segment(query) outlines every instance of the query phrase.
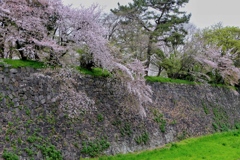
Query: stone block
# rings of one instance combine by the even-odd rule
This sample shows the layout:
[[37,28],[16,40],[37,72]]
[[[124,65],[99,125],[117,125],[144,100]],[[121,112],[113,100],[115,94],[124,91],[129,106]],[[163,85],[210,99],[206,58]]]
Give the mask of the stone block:
[[41,102],[41,104],[45,104],[46,100],[44,99],[42,99]]
[[13,74],[19,73],[18,72],[18,70],[14,68],[12,68],[11,70],[10,68],[10,73]]
[[9,84],[9,78],[8,77],[4,77],[4,82],[5,84]]

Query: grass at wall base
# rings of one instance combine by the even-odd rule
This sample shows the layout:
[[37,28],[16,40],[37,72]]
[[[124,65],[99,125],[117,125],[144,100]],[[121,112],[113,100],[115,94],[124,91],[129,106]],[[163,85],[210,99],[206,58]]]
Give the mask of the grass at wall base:
[[212,135],[209,135],[196,138],[190,138],[177,143],[172,143],[168,144],[164,147],[159,149],[144,151],[139,153],[121,154],[114,156],[108,156],[110,157],[105,156],[91,159],[92,160],[204,160],[240,160],[240,130],[235,130],[233,131],[224,132],[220,133],[216,133]]

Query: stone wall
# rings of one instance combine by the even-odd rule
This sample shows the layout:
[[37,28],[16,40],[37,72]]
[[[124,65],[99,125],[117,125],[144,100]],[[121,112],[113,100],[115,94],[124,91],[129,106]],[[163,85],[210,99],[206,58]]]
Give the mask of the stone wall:
[[56,150],[60,151],[64,159],[70,160],[88,156],[94,153],[84,150],[93,143],[103,145],[101,154],[109,154],[124,153],[158,147],[167,143],[193,136],[197,136],[215,132],[234,128],[235,124],[240,123],[240,113],[239,96],[237,92],[226,88],[221,88],[199,85],[184,85],[153,83],[149,83],[154,91],[152,104],[145,104],[147,114],[147,118],[142,118],[138,113],[138,109],[136,99],[126,91],[125,87],[118,79],[110,78],[97,78],[88,76],[84,76],[64,69],[52,69],[39,70],[28,68],[11,69],[0,65],[0,156],[4,149],[16,154],[22,159],[44,159],[44,155],[42,151],[41,147],[55,146]]

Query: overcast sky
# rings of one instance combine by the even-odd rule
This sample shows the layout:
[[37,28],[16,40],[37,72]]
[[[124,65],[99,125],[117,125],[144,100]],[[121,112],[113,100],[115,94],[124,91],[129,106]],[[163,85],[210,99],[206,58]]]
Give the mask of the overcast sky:
[[[219,22],[222,22],[224,26],[236,26],[240,27],[240,0],[189,0],[189,2],[186,6],[184,10],[185,10],[189,13],[192,13],[192,16],[190,22],[194,24],[198,27],[201,28],[208,27]],[[77,7],[78,6],[82,5],[87,7],[94,3],[97,3],[104,7],[104,11],[108,12],[109,10],[117,7],[117,3],[120,2],[120,4],[128,4],[128,2],[132,2],[132,0],[63,0],[64,4],[72,4]]]

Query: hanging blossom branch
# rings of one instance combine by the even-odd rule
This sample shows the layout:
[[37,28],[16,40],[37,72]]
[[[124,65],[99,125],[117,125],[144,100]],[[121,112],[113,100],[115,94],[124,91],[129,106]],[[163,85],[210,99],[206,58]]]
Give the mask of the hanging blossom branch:
[[[142,117],[146,117],[146,113],[144,109],[143,104],[147,102],[151,102],[152,91],[150,86],[146,85],[144,77],[145,71],[144,67],[140,61],[136,60],[126,66],[120,63],[112,56],[111,52],[111,48],[108,47],[108,41],[104,38],[107,33],[104,27],[98,24],[101,14],[96,5],[92,5],[90,8],[86,8],[82,7],[81,9],[63,9],[69,11],[64,13],[61,19],[64,20],[58,22],[60,27],[59,30],[59,35],[63,36],[64,41],[72,41],[77,43],[86,45],[88,46],[89,54],[92,54],[95,63],[106,69],[110,71],[115,71],[115,74],[118,75],[117,69],[124,73],[125,76],[121,75],[117,76],[122,79],[122,82],[126,85],[128,90],[131,94],[135,95],[139,104],[138,104]],[[67,19],[68,21],[63,21]]]
[[152,103],[152,90],[150,86],[145,83],[144,74],[145,76],[145,68],[142,63],[142,62],[136,59],[135,60],[127,65],[127,67],[119,63],[117,63],[115,64],[116,68],[124,72],[125,74],[125,76],[118,76],[121,77],[122,81],[126,85],[129,92],[130,93],[136,96],[138,104],[139,110],[139,112],[142,117],[147,117],[146,112],[143,106],[145,102],[146,103],[148,102]]
[[231,54],[231,50],[227,51],[224,55],[223,53],[222,55],[221,48],[215,46],[215,47],[208,48],[204,51],[205,53],[198,56],[195,59],[199,62],[212,68],[212,70],[216,70],[221,76],[223,79],[225,84],[234,86],[234,85],[238,84],[238,82],[240,78],[240,69],[234,66],[234,64],[233,60],[235,56],[235,54]]
[[151,100],[152,94],[152,90],[150,86],[145,84],[145,80],[144,78],[145,72],[145,68],[142,63],[142,62],[136,59],[131,63],[129,64],[128,65],[132,72],[135,78],[135,80],[128,83],[128,88],[133,94],[137,95],[138,100],[139,104],[140,110],[141,115],[146,117],[146,113],[143,107],[143,104],[148,102],[152,103],[152,98]]

